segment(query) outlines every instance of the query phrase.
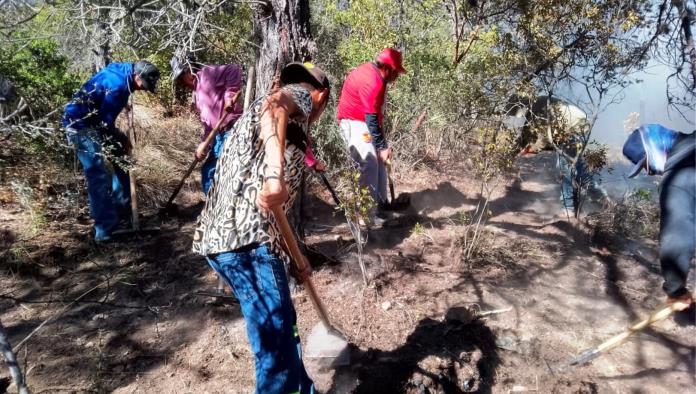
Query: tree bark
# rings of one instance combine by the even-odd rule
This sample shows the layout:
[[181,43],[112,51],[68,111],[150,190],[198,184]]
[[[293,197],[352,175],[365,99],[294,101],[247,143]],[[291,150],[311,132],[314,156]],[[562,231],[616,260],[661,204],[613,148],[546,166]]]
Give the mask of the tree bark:
[[294,61],[309,61],[316,50],[316,46],[313,40],[310,29],[310,11],[309,0],[267,0],[265,4],[257,6],[254,15],[254,33],[258,44],[256,56],[256,95],[260,96],[269,91],[275,78],[279,77],[281,69],[288,63]]
[[92,67],[94,74],[108,65],[111,61],[111,34],[106,21],[109,19],[109,10],[99,7],[97,10],[97,17],[93,23],[94,33],[94,42]]
[[686,63],[690,63],[691,83],[691,89],[692,91],[696,90],[696,47],[691,27],[694,22],[694,10],[687,7],[686,1],[675,2],[679,11],[681,23],[681,27],[684,39],[683,44],[684,55]]

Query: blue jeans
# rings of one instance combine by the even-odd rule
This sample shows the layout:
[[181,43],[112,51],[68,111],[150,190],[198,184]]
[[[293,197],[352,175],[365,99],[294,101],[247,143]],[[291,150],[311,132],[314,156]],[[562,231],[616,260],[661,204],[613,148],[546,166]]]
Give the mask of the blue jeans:
[[267,245],[253,244],[233,251],[208,256],[207,260],[211,266],[232,288],[241,305],[241,309],[246,321],[248,339],[255,357],[256,375],[256,393],[271,394],[314,393],[313,383],[306,373],[301,356],[300,342],[296,324],[296,315],[290,295],[287,278],[283,262],[271,252]]
[[212,184],[214,177],[217,162],[221,154],[225,139],[226,139],[229,131],[221,134],[217,134],[211,151],[201,168],[201,179],[203,192],[206,194]]
[[[101,152],[104,146],[110,146],[96,130],[79,130],[69,129],[67,133],[68,141],[76,147],[77,156],[83,167],[86,180],[91,217],[94,221],[95,240],[102,240],[107,238],[116,227],[120,216],[127,215],[130,209],[130,183],[128,174],[116,164],[112,163],[113,173],[107,168],[106,161]],[[117,155],[121,153],[114,146],[114,150]]]

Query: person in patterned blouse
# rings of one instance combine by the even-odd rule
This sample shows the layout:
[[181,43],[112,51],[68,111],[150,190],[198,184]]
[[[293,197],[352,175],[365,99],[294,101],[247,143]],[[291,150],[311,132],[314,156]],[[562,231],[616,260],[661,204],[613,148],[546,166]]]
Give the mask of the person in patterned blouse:
[[[232,288],[239,301],[246,321],[248,338],[255,356],[257,393],[314,393],[313,383],[306,372],[302,361],[296,323],[296,315],[292,302],[284,265],[291,262],[282,247],[282,239],[271,210],[281,204],[286,214],[292,205],[300,186],[310,125],[317,121],[325,109],[330,93],[330,83],[324,72],[310,63],[291,63],[282,70],[280,77],[281,87],[256,100],[235,124],[233,131],[223,145],[207,200],[194,234],[193,251],[206,257],[209,264]],[[309,276],[308,272],[292,272],[300,283]]]

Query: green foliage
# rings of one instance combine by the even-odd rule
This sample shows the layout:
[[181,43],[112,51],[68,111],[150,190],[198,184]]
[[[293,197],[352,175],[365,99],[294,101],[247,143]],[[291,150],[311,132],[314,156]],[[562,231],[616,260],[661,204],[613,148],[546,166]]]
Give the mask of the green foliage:
[[47,38],[29,38],[28,34],[20,33],[12,34],[10,39],[2,41],[0,48],[0,75],[6,77],[16,85],[18,92],[28,103],[34,117],[40,117],[64,105],[70,98],[75,90],[79,87],[80,77],[76,74],[69,71],[70,66],[69,59],[60,53],[57,42]]
[[[627,3],[610,0],[598,2],[587,0],[572,2],[553,0],[529,2],[508,1],[480,3],[473,7],[467,1],[407,0],[394,1],[374,0],[352,0],[344,9],[337,6],[344,3],[331,0],[312,1],[314,32],[319,48],[317,63],[326,68],[332,78],[337,97],[344,76],[354,67],[373,58],[384,47],[394,45],[403,50],[407,73],[389,87],[385,129],[400,158],[413,162],[427,155],[466,150],[479,138],[471,132],[499,120],[513,96],[532,97],[564,81],[574,80],[606,91],[609,86],[626,84],[625,71],[641,62],[634,57],[644,44],[632,37],[643,24],[650,5],[644,0]],[[318,145],[328,146],[325,136],[334,135],[324,129],[329,122],[319,125]],[[411,130],[416,118],[427,109],[427,119],[419,130]],[[335,148],[326,151],[345,154]],[[333,106],[326,111],[331,114]]]
[[587,146],[583,154],[585,162],[587,166],[588,171],[594,174],[599,174],[600,171],[608,165],[608,146],[605,144],[600,144],[596,142],[592,141]]
[[414,236],[420,236],[424,235],[425,231],[423,225],[419,222],[417,222],[411,230],[411,235]]
[[644,188],[639,188],[632,193],[631,197],[639,201],[652,201],[652,194],[651,190]]
[[346,218],[353,223],[359,223],[361,220],[367,222],[369,219],[369,212],[374,207],[375,203],[367,188],[360,186],[360,172],[355,170],[343,170],[339,178],[340,182],[338,188],[341,204],[338,208],[344,211]]
[[514,141],[515,135],[509,130],[501,129],[490,127],[482,127],[477,130],[478,132],[477,145],[481,147],[473,154],[474,168],[477,175],[485,182],[489,181],[506,173],[512,169],[514,164],[514,160],[518,153]]

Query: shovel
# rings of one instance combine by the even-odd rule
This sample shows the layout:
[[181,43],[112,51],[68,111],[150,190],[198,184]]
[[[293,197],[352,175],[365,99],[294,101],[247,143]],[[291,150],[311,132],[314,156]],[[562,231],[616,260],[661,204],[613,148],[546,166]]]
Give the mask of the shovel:
[[387,169],[389,188],[391,200],[385,204],[381,207],[385,210],[392,211],[399,211],[407,209],[410,205],[410,196],[407,194],[400,194],[397,199],[395,196],[394,185],[393,180],[391,175],[392,171],[392,165],[391,160],[385,162],[386,169]]
[[186,180],[191,174],[197,165],[199,161],[196,157],[189,166],[175,189],[174,190],[164,207],[159,210],[158,215],[160,216],[164,216],[171,213],[173,206],[173,202],[183,186]]
[[[194,159],[189,166],[175,189],[174,190],[164,207],[159,210],[158,214],[160,217],[165,216],[171,212],[173,207],[173,201],[177,196],[184,184],[186,180],[191,174],[199,162],[200,160],[194,157]],[[213,134],[217,134],[224,120],[227,117],[225,113],[219,120],[211,132]]]
[[667,318],[675,312],[683,310],[690,305],[686,303],[677,301],[668,306],[656,311],[646,319],[632,326],[624,332],[614,336],[596,347],[586,350],[577,356],[568,361],[568,365],[573,366],[584,364],[598,357],[602,354],[624,343],[628,338],[655,323]]
[[[321,322],[314,327],[307,342],[307,349],[306,354],[308,358],[316,359],[323,367],[333,367],[344,366],[349,363],[349,349],[347,340],[331,323],[329,317],[321,300],[318,295],[310,276],[302,283],[319,317]],[[299,248],[295,236],[288,222],[287,217],[281,205],[273,208],[273,215],[280,229],[281,235],[297,272],[305,271],[310,265]]]
[[316,173],[321,179],[327,189],[330,193],[336,205],[340,207],[341,203],[335,191],[323,172],[316,171]]

